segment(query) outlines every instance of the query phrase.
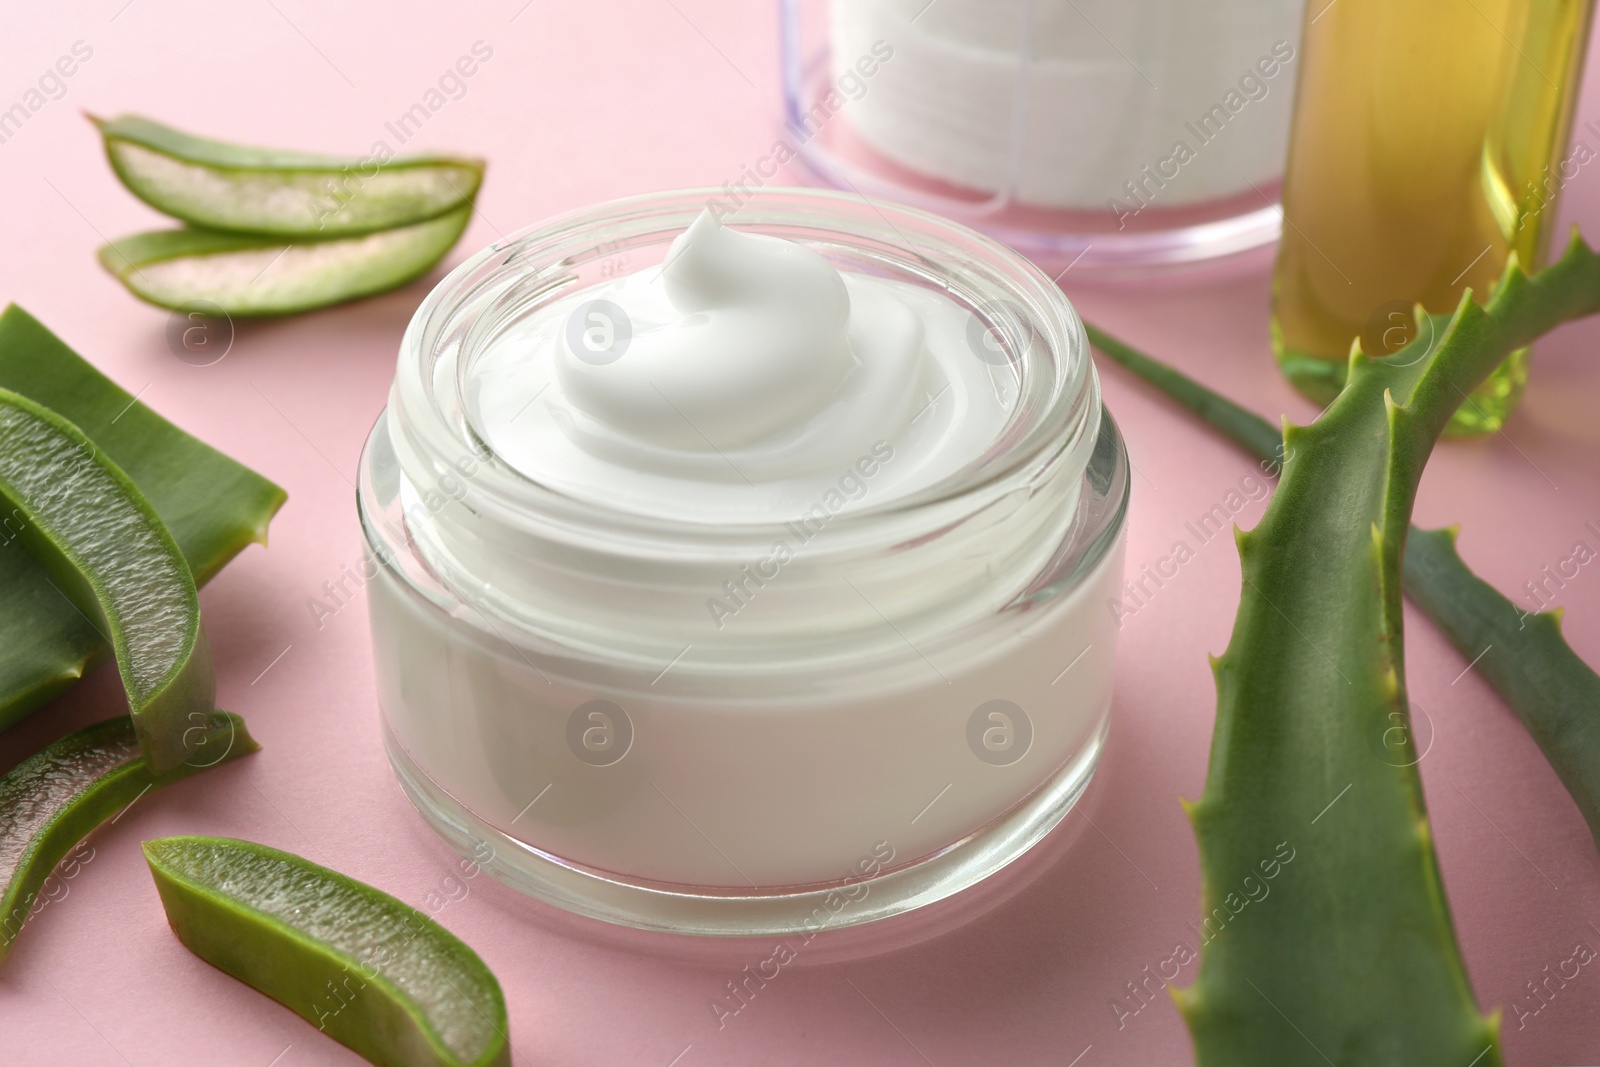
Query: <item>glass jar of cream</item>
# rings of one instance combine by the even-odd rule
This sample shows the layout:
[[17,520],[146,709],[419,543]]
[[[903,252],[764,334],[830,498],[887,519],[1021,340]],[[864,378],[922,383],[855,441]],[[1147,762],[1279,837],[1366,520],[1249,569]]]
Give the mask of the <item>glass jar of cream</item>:
[[1121,271],[1191,265],[1269,245],[1279,236],[1281,216],[1276,200],[1283,172],[1304,7],[1302,0],[861,0],[780,0],[784,90],[784,126],[770,150],[747,166],[725,191],[733,202],[778,163],[797,156],[821,179],[838,188],[920,206],[988,232],[1054,270]]
[[929,904],[993,873],[1037,842],[1077,801],[1097,762],[1109,715],[1116,625],[1106,605],[1120,585],[1129,470],[1074,311],[1049,278],[1015,253],[964,227],[919,211],[816,190],[766,190],[733,212],[719,212],[712,189],[636,197],[569,214],[503,239],[456,269],[426,298],[404,334],[393,392],[362,457],[358,508],[375,578],[368,586],[379,697],[389,758],[414,805],[442,836],[513,886],[575,912],[637,927],[713,935],[783,934],[849,925]]

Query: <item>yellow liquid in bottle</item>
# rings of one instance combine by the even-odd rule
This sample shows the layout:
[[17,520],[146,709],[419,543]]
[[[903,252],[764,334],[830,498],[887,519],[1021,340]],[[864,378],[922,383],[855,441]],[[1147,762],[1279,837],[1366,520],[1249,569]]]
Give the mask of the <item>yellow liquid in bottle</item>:
[[[1301,393],[1322,404],[1338,394],[1353,339],[1371,356],[1389,355],[1414,337],[1413,304],[1439,314],[1452,311],[1466,287],[1485,300],[1513,251],[1529,270],[1541,263],[1555,214],[1554,193],[1594,156],[1586,148],[1565,152],[1594,0],[1330,0],[1309,0],[1284,197],[1284,225],[1274,279],[1273,347],[1280,364]],[[1528,352],[1518,351],[1460,408],[1448,432],[1468,434],[1497,431],[1513,408],[1526,381]]]

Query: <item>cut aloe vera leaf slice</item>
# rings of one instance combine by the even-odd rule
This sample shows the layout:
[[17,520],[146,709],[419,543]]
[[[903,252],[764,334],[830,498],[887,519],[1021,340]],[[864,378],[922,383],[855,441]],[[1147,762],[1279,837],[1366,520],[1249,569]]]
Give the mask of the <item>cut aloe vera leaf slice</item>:
[[91,117],[100,130],[111,166],[130,191],[161,212],[199,227],[298,238],[329,237],[367,233],[428,220],[471,202],[481,184],[484,166],[481,160],[444,156],[390,157],[386,151],[363,157],[342,157],[246,146],[195,136],[143,117],[127,114],[107,121]]
[[160,306],[179,309],[207,300],[234,316],[275,316],[302,312],[397,288],[426,272],[454,245],[470,220],[471,204],[418,224],[354,237],[289,243],[270,237],[194,229],[154,231],[133,235],[100,248],[100,263],[139,297]]
[[154,775],[144,760],[130,720],[125,716],[95,724],[62,738],[0,777],[0,961],[6,956],[34,906],[47,878],[71,849],[93,829],[140,798],[146,791],[258,750],[241,717],[214,710],[197,718],[189,729],[195,753],[187,763],[164,775]]
[[[197,582],[205,583],[250,542],[265,543],[268,523],[286,498],[283,489],[172,425],[97,371],[28,313],[13,304],[0,313],[0,387],[22,394],[63,416],[89,435],[99,449],[128,474],[158,512],[182,551]],[[63,596],[41,565],[17,542],[18,518],[8,513],[0,516],[0,589],[5,589],[5,611],[0,613],[0,729],[4,729],[67,688],[110,651],[109,643],[83,613]]]
[[279,1002],[374,1063],[411,1067],[484,1067],[510,1064],[505,1002],[497,980],[471,948],[417,910],[372,887],[294,855],[246,841],[211,837],[170,837],[147,842],[143,848],[170,923],[179,939],[196,955]]
[[89,617],[99,616],[117,659],[134,726],[146,759],[157,774],[177,768],[190,754],[183,738],[192,713],[208,714],[215,701],[215,680],[202,626],[196,588],[187,563],[156,512],[127,475],[99,451],[78,427],[46,408],[12,391],[0,389],[0,490],[20,528],[17,534],[68,598]]

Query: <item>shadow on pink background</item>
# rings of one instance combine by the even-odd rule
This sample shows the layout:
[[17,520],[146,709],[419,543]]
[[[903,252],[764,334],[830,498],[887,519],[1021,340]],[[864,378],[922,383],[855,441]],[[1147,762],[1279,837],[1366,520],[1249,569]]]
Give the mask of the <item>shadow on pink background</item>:
[[[762,953],[679,952],[577,923],[482,876],[452,892],[455,859],[409,809],[380,752],[363,602],[316,622],[307,602],[361,557],[351,488],[361,442],[384,402],[399,338],[413,308],[446,267],[499,236],[550,214],[619,195],[730,180],[772,144],[778,111],[773,5],[703,0],[359,5],[286,0],[108,0],[7,13],[0,42],[0,109],[79,40],[94,55],[0,150],[0,288],[153,408],[280,482],[291,494],[266,550],[251,548],[202,594],[225,707],[244,714],[265,750],[250,759],[147,798],[92,838],[93,858],[31,925],[0,972],[0,1059],[7,1064],[235,1064],[258,1067],[360,1062],[286,1010],[197,960],[170,935],[137,843],[180,831],[245,836],[339,868],[430,912],[480,952],[505,985],[517,1064],[1043,1064],[1085,1067],[1191,1063],[1188,1035],[1164,994],[1134,1014],[1125,986],[1197,940],[1198,859],[1178,798],[1202,790],[1214,705],[1206,654],[1223,649],[1239,592],[1235,549],[1214,540],[1123,627],[1112,743],[1087,800],[1042,851],[986,889],[988,910],[964,898],[941,913],[950,929],[906,929],[906,947],[863,957],[872,937],[804,953],[720,1029],[708,1002]],[[160,222],[117,184],[81,111],[146,113],[196,131],[257,143],[362,154],[423,94],[479,40],[494,54],[405,147],[484,154],[491,163],[477,218],[441,271],[399,292],[293,320],[243,325],[225,360],[197,369],[168,353],[165,314],[136,301],[94,263],[99,243]],[[1582,941],[1600,948],[1600,867],[1584,823],[1514,716],[1419,615],[1409,614],[1410,685],[1437,735],[1421,766],[1457,929],[1484,1008],[1530,999],[1526,984]],[[1516,591],[1600,523],[1599,322],[1569,327],[1540,345],[1526,402],[1501,436],[1440,447],[1421,492],[1420,524],[1461,523],[1464,557],[1501,590]],[[1268,256],[1204,274],[1135,284],[1064,281],[1085,315],[1268,415],[1315,413],[1280,381],[1267,353]],[[1256,470],[1252,462],[1114,368],[1102,368],[1105,393],[1136,463],[1129,570],[1164,556],[1189,522]],[[1592,1063],[1600,1046],[1600,975],[1584,973],[1521,1029],[1508,1009],[1504,1043],[1512,1064]],[[105,670],[0,740],[1,767],[119,706],[117,679]],[[1562,592],[1568,638],[1590,663],[1600,662],[1600,568],[1586,568]],[[1565,215],[1600,237],[1600,165],[1590,166],[1568,188]],[[1588,91],[1579,121],[1600,115],[1600,97]]]

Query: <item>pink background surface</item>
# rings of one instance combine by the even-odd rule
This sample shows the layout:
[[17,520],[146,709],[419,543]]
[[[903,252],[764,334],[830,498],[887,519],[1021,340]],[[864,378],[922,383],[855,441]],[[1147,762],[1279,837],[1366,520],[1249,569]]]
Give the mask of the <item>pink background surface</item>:
[[[774,5],[705,0],[358,5],[291,0],[108,0],[93,4],[13,6],[0,23],[0,107],[8,106],[79,39],[94,56],[0,151],[0,288],[154,409],[273,478],[291,493],[266,550],[253,546],[202,594],[224,706],[244,714],[265,749],[250,759],[147,798],[91,838],[95,856],[26,930],[0,972],[0,1060],[8,1064],[343,1064],[360,1062],[289,1012],[192,957],[170,934],[137,844],[164,833],[199,832],[249,837],[337,867],[428,911],[480,951],[506,988],[517,1064],[1157,1064],[1190,1063],[1188,1035],[1164,999],[1118,1024],[1110,1005],[1125,983],[1197,938],[1196,846],[1176,799],[1201,791],[1214,707],[1206,654],[1224,647],[1238,595],[1237,554],[1214,541],[1123,628],[1112,744],[1086,802],[1034,861],[1000,877],[989,909],[962,901],[916,944],[876,955],[819,952],[788,969],[719,1031],[707,1001],[766,950],[745,946],[689,957],[657,942],[627,944],[479,876],[440,909],[456,860],[409,809],[380,752],[364,605],[354,603],[317,627],[306,601],[360,557],[351,486],[363,437],[383,404],[400,333],[431,279],[351,307],[242,328],[223,362],[197,369],[168,353],[164,314],[136,301],[94,263],[101,241],[162,222],[116,183],[80,110],[145,112],[185,128],[260,143],[360,154],[479,39],[494,55],[409,146],[484,154],[492,163],[475,222],[445,267],[513,228],[615,195],[727,181],[771,145],[777,107]],[[1486,1008],[1506,1004],[1580,940],[1600,948],[1600,863],[1578,812],[1510,712],[1419,615],[1408,615],[1409,684],[1437,734],[1421,766],[1440,859],[1471,976]],[[1464,557],[1501,590],[1518,590],[1600,522],[1600,364],[1592,356],[1600,321],[1567,328],[1540,345],[1526,402],[1501,436],[1441,447],[1428,471],[1417,516],[1424,526],[1461,522]],[[1159,282],[1066,285],[1085,314],[1267,414],[1313,414],[1281,381],[1267,356],[1268,262]],[[1252,462],[1112,367],[1102,377],[1136,466],[1128,568],[1154,561],[1253,467]],[[1520,1031],[1508,1012],[1505,1046],[1514,1065],[1593,1063],[1600,1054],[1600,976],[1587,971]],[[115,708],[121,698],[114,674],[105,670],[0,740],[0,768]],[[1562,593],[1570,641],[1590,663],[1600,662],[1600,567],[1585,567]],[[1569,188],[1564,214],[1600,236],[1600,171],[1586,168]],[[1580,120],[1600,116],[1600,93],[1588,91]]]

